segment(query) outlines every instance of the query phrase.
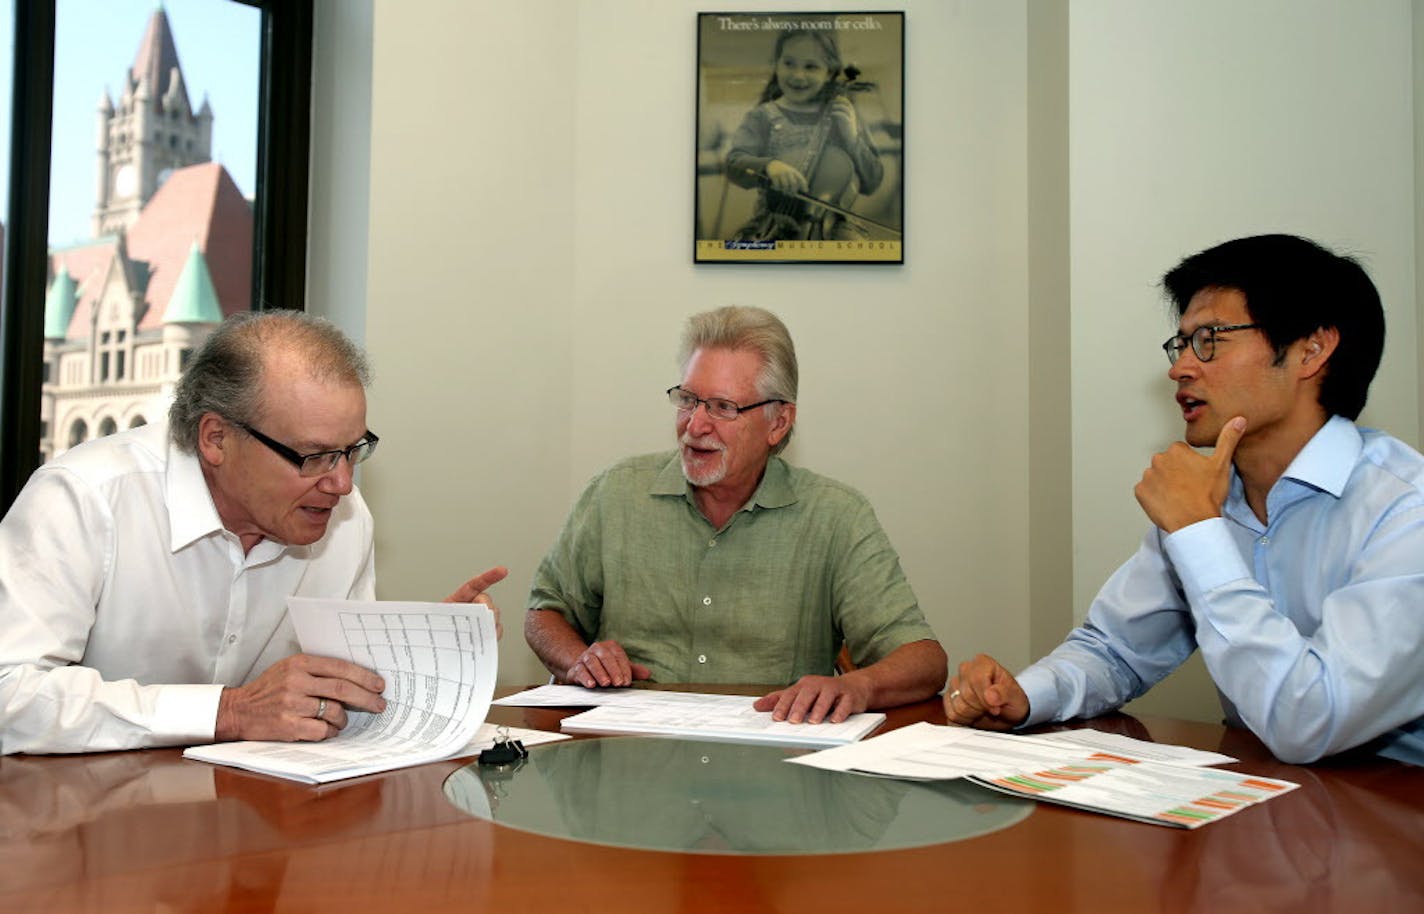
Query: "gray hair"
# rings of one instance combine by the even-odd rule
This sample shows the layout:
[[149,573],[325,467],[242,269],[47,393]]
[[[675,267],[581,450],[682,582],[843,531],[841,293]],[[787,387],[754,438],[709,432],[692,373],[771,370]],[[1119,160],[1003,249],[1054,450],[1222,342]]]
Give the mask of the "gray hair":
[[262,412],[262,382],[267,361],[276,352],[298,353],[311,377],[323,381],[347,382],[367,387],[372,379],[365,353],[329,320],[293,310],[269,310],[234,313],[216,328],[192,358],[179,381],[169,411],[170,438],[179,449],[187,453],[196,453],[201,419],[206,413],[214,413],[233,423],[254,424]]
[[[693,354],[701,349],[749,350],[761,358],[762,368],[755,382],[759,399],[774,399],[796,403],[799,379],[798,364],[792,339],[784,323],[772,313],[762,308],[741,306],[727,306],[690,316],[684,331],[679,352],[679,364],[684,374]],[[772,453],[780,453],[790,441],[791,431],[773,448]],[[780,408],[778,404],[769,404],[764,408],[768,419]]]

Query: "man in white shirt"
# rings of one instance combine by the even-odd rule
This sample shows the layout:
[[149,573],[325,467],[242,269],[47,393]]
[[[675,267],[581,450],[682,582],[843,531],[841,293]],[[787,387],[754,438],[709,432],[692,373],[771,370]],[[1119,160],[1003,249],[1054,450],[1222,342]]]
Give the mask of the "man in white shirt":
[[[95,751],[242,739],[322,740],[341,731],[349,709],[380,712],[384,684],[378,675],[349,662],[301,654],[285,607],[288,595],[360,599],[374,598],[373,527],[370,513],[352,481],[353,466],[371,455],[379,439],[366,428],[365,394],[370,374],[363,353],[329,322],[297,312],[271,311],[236,315],[221,325],[189,364],[166,420],[76,447],[35,472],[0,525],[0,754]],[[493,605],[484,591],[507,574],[497,567],[464,583],[448,600]]]

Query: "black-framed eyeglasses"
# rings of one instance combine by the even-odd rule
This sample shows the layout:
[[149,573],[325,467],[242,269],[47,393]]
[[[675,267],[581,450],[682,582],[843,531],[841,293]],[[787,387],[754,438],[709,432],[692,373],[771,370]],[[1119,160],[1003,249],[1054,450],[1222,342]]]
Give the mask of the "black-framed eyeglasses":
[[1228,325],[1205,325],[1197,328],[1189,335],[1178,333],[1164,342],[1162,346],[1171,364],[1175,364],[1189,343],[1198,361],[1204,362],[1211,361],[1214,357],[1218,334],[1233,331],[1249,329],[1258,329],[1261,325],[1254,323],[1243,323]]
[[771,398],[741,407],[733,401],[723,398],[700,398],[678,386],[674,386],[666,391],[669,400],[679,412],[694,412],[699,403],[704,405],[709,416],[721,420],[735,420],[742,412],[773,403],[787,403],[784,399]]
[[378,436],[369,430],[365,432],[361,440],[345,448],[302,454],[243,423],[234,423],[254,438],[297,467],[301,476],[306,477],[320,476],[333,470],[343,456],[352,467],[367,460],[373,453],[379,440]]

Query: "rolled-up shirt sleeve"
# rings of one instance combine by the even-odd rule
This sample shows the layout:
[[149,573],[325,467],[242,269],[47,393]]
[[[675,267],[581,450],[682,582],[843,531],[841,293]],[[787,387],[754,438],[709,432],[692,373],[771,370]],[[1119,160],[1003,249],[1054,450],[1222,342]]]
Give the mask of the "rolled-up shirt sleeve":
[[[101,589],[113,569],[116,528],[109,506],[80,480],[63,469],[52,468],[36,474],[17,499],[0,530],[0,725],[0,752],[78,752],[211,741],[222,685],[141,685],[133,680],[105,681],[97,671],[82,665]],[[134,650],[163,650],[162,645],[134,646]]]

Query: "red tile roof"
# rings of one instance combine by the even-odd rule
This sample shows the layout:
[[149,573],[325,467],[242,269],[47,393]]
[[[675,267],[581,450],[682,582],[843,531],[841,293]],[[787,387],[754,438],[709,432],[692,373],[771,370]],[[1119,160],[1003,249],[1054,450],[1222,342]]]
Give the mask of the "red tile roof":
[[[126,249],[130,260],[146,262],[149,278],[144,298],[147,308],[139,322],[138,330],[160,328],[178,278],[194,242],[203,250],[224,316],[251,308],[251,293],[254,219],[251,208],[224,167],[216,163],[204,163],[175,171],[148,202],[137,221],[126,232]],[[69,327],[69,339],[87,339],[94,304],[118,249],[117,238],[109,237],[92,243],[50,252],[50,280],[57,274],[61,261],[79,284],[79,301]]]
[[253,212],[224,167],[216,163],[204,163],[175,171],[148,202],[137,221],[128,230],[127,241],[129,257],[148,262],[151,276],[146,299],[150,306],[139,325],[140,330],[159,326],[194,241],[205,255],[224,315],[251,309],[252,290]]

